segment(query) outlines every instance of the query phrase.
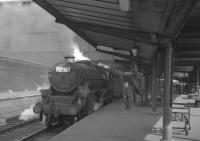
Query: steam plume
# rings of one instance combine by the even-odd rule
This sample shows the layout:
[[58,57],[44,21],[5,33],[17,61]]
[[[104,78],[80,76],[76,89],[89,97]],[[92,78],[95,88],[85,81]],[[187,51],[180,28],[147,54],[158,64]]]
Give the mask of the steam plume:
[[100,62],[96,65],[101,66],[105,68],[109,68],[111,67],[107,65]]
[[[8,53],[3,55],[9,55],[9,51],[15,52],[21,54],[28,54],[25,52],[30,52],[37,53],[38,51],[44,53],[46,52],[45,48],[48,48],[49,52],[52,53],[56,52],[63,53],[64,56],[70,56],[74,55],[75,61],[82,60],[90,60],[88,57],[84,56],[79,47],[77,43],[76,37],[80,38],[71,30],[65,26],[60,24],[55,23],[55,18],[48,13],[40,7],[34,3],[32,3],[25,5],[19,1],[27,1],[25,0],[12,0],[20,3],[15,3],[11,4],[7,3],[3,4],[0,8],[0,21],[1,19],[0,28],[1,32],[0,37],[0,51]],[[30,61],[37,61],[37,59],[31,58],[35,56],[27,56],[30,57]],[[23,59],[22,56],[15,56],[18,58]],[[43,51],[40,45],[45,46]],[[23,45],[27,44],[31,45],[28,47]],[[36,46],[35,42],[39,42]],[[53,46],[49,48],[49,44]],[[81,42],[85,42],[82,39]],[[45,64],[47,62],[44,60]],[[18,43],[17,45],[14,43]],[[6,1],[12,1],[8,0]]]
[[83,52],[81,52],[77,44],[75,42],[72,46],[73,50],[73,54],[75,58],[75,61],[86,60],[91,60],[89,58],[83,55]]
[[31,120],[39,116],[33,112],[33,106],[35,105],[30,105],[32,106],[28,109],[25,109],[21,114],[19,118],[21,120],[28,121],[26,120]]
[[48,86],[50,85],[44,82],[43,85],[37,85],[37,91],[40,91],[42,89],[49,89],[50,86]]

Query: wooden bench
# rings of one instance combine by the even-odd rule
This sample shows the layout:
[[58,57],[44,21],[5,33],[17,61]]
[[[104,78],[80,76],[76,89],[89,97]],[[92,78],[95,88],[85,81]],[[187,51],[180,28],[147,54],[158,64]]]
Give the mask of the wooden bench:
[[189,133],[190,128],[191,130],[190,119],[190,104],[184,103],[173,103],[172,106],[172,121],[177,122],[183,122],[184,124],[185,125],[181,127],[177,126],[179,127],[176,126],[172,128],[176,129],[184,129],[186,135],[190,134]]

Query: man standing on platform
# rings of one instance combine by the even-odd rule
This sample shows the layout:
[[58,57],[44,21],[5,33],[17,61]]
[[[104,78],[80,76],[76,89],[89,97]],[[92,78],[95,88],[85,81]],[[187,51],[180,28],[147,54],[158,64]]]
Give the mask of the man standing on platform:
[[130,109],[131,105],[131,101],[132,93],[133,93],[132,88],[128,83],[129,82],[124,82],[123,85],[123,93],[125,104],[125,109]]

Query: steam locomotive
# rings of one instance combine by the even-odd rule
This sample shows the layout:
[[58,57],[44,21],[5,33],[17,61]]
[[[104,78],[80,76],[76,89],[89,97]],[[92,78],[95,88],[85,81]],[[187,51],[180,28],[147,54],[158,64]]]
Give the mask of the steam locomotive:
[[[37,102],[34,107],[33,110],[36,114],[40,114],[40,118],[45,117],[45,122],[47,127],[51,126],[55,123],[71,122],[72,123],[78,120],[87,115],[95,110],[95,104],[102,105],[112,101],[113,98],[117,97],[121,97],[122,83],[121,85],[120,76],[114,73],[109,70],[95,64],[90,61],[82,61],[72,62],[64,61],[55,65],[50,69],[48,73],[48,77],[50,84],[50,88],[46,89],[40,90],[41,94],[41,101]],[[113,90],[113,87],[118,88]]]

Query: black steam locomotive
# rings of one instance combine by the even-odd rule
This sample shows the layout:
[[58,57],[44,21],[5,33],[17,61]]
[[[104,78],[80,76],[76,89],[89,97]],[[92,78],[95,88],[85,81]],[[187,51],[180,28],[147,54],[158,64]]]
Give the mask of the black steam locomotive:
[[[89,61],[85,61],[69,62],[64,61],[57,64],[50,69],[48,73],[48,76],[50,84],[50,88],[41,90],[41,101],[37,102],[34,107],[33,110],[35,113],[40,114],[40,117],[45,116],[45,122],[47,126],[51,126],[53,123],[61,122],[59,123],[68,122],[73,122],[94,111],[97,106],[106,104],[111,101],[115,97],[120,97],[121,95],[122,86],[119,75],[113,73],[109,70],[95,64]],[[113,87],[118,88],[113,90]]]

